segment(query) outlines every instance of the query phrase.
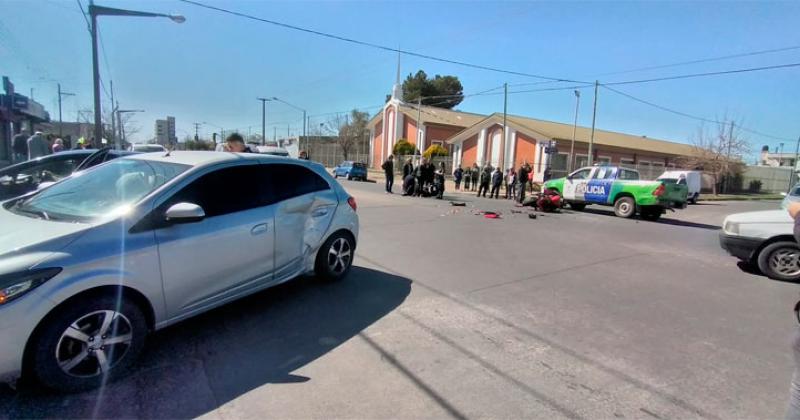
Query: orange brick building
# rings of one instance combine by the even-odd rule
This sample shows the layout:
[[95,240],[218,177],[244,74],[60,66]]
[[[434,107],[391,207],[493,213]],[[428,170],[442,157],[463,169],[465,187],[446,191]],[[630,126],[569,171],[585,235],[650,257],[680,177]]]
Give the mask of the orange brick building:
[[[575,132],[574,152],[570,155],[573,133],[573,125],[535,119],[513,115],[506,115],[506,129],[503,137],[503,113],[484,115],[405,103],[398,99],[403,96],[396,84],[392,97],[370,122],[370,167],[378,168],[391,152],[394,145],[399,139],[406,139],[421,152],[433,144],[440,144],[448,149],[453,160],[453,166],[490,165],[503,168],[518,167],[524,163],[532,164],[534,180],[541,181],[545,168],[549,163],[555,176],[564,175],[569,167],[574,169],[588,164],[588,145],[592,129],[578,126]],[[675,167],[678,158],[694,154],[694,149],[691,145],[596,129],[594,137],[593,161],[644,169],[651,173],[660,173],[664,168]],[[552,156],[545,154],[544,149],[550,141],[556,141],[558,153]]]

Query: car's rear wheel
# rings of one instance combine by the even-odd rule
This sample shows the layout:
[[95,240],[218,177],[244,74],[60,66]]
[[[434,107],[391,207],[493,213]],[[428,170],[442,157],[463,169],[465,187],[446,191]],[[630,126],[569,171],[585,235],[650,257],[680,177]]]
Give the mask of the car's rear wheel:
[[95,388],[126,373],[134,363],[142,351],[148,331],[145,315],[138,306],[122,297],[108,295],[104,296],[89,296],[75,300],[49,317],[31,344],[31,369],[37,379],[45,386],[62,391],[73,392]]
[[632,197],[624,196],[616,200],[614,206],[614,211],[616,216],[626,218],[630,218],[634,216],[635,212],[635,202]]
[[773,279],[796,282],[800,282],[800,249],[796,243],[791,241],[780,241],[768,245],[759,253],[757,261],[758,266],[762,273]]
[[318,252],[315,264],[315,274],[322,279],[328,281],[334,281],[339,280],[345,277],[351,268],[353,260],[355,247],[355,243],[351,235],[344,232],[338,232],[327,239]]
[[586,205],[585,203],[580,203],[570,202],[569,204],[571,209],[578,211],[581,211],[585,209]]
[[698,195],[699,194],[695,193],[691,195],[691,196],[688,200],[689,203],[692,204],[696,204],[698,199]]

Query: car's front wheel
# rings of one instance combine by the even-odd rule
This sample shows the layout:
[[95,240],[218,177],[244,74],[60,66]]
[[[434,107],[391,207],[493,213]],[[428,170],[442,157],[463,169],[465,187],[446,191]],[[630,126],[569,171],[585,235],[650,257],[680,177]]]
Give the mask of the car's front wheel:
[[70,392],[92,389],[125,374],[137,359],[143,348],[148,331],[146,320],[142,311],[138,306],[120,296],[107,295],[78,298],[49,317],[31,344],[31,368],[37,379],[44,385],[53,389]]
[[759,254],[757,260],[758,266],[762,273],[773,279],[787,281],[800,282],[800,249],[796,243],[791,241],[779,241],[771,244],[765,247]]
[[346,276],[352,265],[355,247],[355,243],[351,235],[344,232],[338,232],[327,239],[318,252],[315,264],[315,274],[320,278],[327,281],[334,281],[339,280]]

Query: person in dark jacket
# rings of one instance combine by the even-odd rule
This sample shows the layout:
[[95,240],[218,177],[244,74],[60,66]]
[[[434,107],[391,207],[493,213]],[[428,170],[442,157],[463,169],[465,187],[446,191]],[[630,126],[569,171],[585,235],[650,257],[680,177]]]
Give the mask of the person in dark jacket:
[[525,190],[527,185],[529,173],[528,172],[527,166],[524,164],[520,166],[520,167],[517,173],[517,202],[521,204],[525,198]]
[[416,184],[416,188],[415,195],[419,197],[422,193],[423,187],[427,184],[431,184],[433,180],[435,169],[434,165],[430,163],[427,158],[423,158],[422,162],[415,170]]
[[411,158],[408,158],[403,166],[403,177],[404,183],[407,176],[408,177],[409,175],[413,175],[414,169],[413,163]]
[[543,182],[545,182],[549,181],[552,177],[552,171],[549,165],[545,168],[545,169],[543,173]]
[[491,165],[486,165],[483,170],[480,174],[480,178],[479,180],[480,184],[477,196],[480,197],[481,195],[486,198],[486,193],[488,192],[492,176],[491,173]]
[[469,166],[465,169],[463,173],[464,185],[464,191],[470,191],[472,174],[472,170]]
[[27,140],[29,136],[26,130],[22,130],[22,131],[14,136],[12,140],[12,147],[14,155],[14,163],[18,163],[26,161],[28,157],[28,151]]
[[392,194],[392,188],[394,180],[394,176],[393,155],[390,154],[386,160],[381,167],[384,170],[386,186],[385,187],[386,193]]
[[434,175],[434,184],[437,188],[437,194],[436,199],[443,199],[443,194],[445,190],[445,165],[443,161],[440,164],[439,170],[436,171]]
[[479,177],[481,173],[481,171],[477,163],[474,163],[472,168],[471,175],[472,187],[471,191],[476,191],[478,184]]
[[499,191],[503,181],[504,176],[502,172],[498,166],[492,174],[491,179],[491,189],[489,198],[493,198],[498,199],[499,197]]
[[464,174],[464,172],[460,165],[459,165],[455,171],[453,173],[455,186],[455,190],[458,191],[460,190],[460,186],[462,178]]

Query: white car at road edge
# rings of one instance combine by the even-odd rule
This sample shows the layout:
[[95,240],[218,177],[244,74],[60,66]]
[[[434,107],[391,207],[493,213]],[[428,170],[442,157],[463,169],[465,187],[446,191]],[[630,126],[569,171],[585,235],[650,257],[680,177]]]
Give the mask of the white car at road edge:
[[800,249],[793,235],[794,221],[785,209],[781,209],[740,213],[730,215],[725,218],[720,236],[720,246],[730,254],[749,264],[757,266],[761,272],[772,279],[796,282],[800,282]]

